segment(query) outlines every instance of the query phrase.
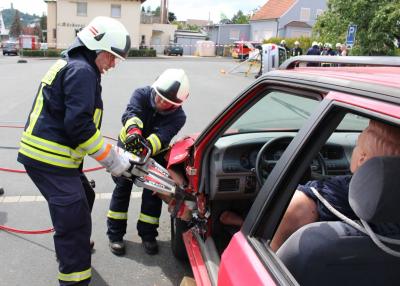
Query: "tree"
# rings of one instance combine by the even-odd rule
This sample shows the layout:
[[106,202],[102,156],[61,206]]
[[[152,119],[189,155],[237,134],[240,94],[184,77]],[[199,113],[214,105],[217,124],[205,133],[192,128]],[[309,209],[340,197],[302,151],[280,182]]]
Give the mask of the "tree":
[[42,30],[46,30],[47,28],[47,17],[44,13],[40,18],[40,27]]
[[400,18],[400,2],[391,0],[355,0],[351,1],[345,0],[328,0],[328,10],[323,14],[319,16],[313,30],[314,33],[319,34],[320,40],[324,42],[345,42],[347,31],[349,24],[353,24],[357,25],[356,42],[351,54],[360,55],[393,55],[395,52],[395,44],[394,40],[400,36],[400,26],[398,22]]
[[231,20],[231,23],[236,24],[248,24],[250,16],[248,15],[244,15],[242,11],[240,10],[235,14],[234,15]]
[[177,20],[177,18],[173,12],[168,12],[168,21],[171,23]]
[[18,10],[14,10],[16,11],[14,17],[13,21],[11,25],[9,33],[10,37],[12,37],[16,38],[21,34],[22,30],[22,25],[20,19],[20,14]]
[[223,13],[221,13],[220,16],[220,24],[231,24],[231,20]]
[[160,16],[161,14],[161,9],[159,5],[153,12],[153,15],[156,16]]

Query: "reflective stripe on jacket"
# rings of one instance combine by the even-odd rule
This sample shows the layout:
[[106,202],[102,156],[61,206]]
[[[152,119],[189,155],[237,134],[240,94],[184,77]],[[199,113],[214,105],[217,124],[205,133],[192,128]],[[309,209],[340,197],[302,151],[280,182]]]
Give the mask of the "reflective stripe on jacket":
[[131,128],[138,128],[142,130],[142,134],[152,146],[152,155],[155,155],[168,146],[172,138],[176,135],[186,122],[186,115],[182,107],[180,107],[174,110],[165,112],[159,112],[155,109],[154,94],[153,94],[150,86],[147,87],[136,89],[130,99],[125,111],[122,116],[122,122],[123,126],[119,137],[120,141],[124,142],[126,136],[126,132]]
[[64,174],[75,174],[82,164],[85,155],[94,153],[100,149],[104,140],[99,130],[101,123],[103,106],[101,95],[100,74],[95,64],[96,53],[87,49],[77,40],[71,47],[66,58],[58,60],[48,71],[41,81],[39,88],[21,138],[18,162],[52,172]]

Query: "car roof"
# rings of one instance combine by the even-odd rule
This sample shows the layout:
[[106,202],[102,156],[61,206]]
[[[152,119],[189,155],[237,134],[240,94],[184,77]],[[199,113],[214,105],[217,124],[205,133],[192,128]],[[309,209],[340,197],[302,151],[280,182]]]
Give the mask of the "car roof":
[[400,94],[400,67],[321,67],[319,68],[305,67],[303,68],[298,68],[294,70],[288,70],[288,72],[305,73],[311,75],[321,75],[325,77],[333,78],[370,83],[391,87],[395,87],[399,88],[399,96]]
[[[327,91],[332,90],[352,92],[362,96],[383,99],[388,101],[400,103],[400,57],[327,57],[323,57],[301,56],[303,57],[296,57],[287,61],[281,65],[280,70],[273,71],[266,74],[266,78],[272,79],[278,77],[282,80],[289,82],[316,86]],[[307,62],[308,58],[312,59],[315,63],[317,58],[322,64],[325,60],[332,63],[336,66],[328,67],[296,67],[297,64]],[[345,65],[346,62],[353,64],[357,64],[359,66],[338,66],[339,65]],[[364,61],[366,66],[361,66]]]

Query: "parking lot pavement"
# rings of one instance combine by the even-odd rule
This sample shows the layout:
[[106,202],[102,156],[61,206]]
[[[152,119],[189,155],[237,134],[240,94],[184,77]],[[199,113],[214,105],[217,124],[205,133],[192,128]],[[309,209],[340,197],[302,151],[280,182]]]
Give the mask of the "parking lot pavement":
[[[229,59],[178,57],[180,58],[138,59],[129,59],[102,78],[104,109],[104,116],[101,129],[103,134],[115,138],[121,127],[120,118],[132,92],[136,88],[151,84],[161,72],[167,68],[183,68],[188,73],[191,89],[189,98],[183,107],[187,114],[187,122],[177,137],[198,132],[204,129],[222,109],[253,81],[254,77],[246,77],[242,74],[221,74],[220,69],[228,70],[238,64]],[[126,238],[128,245],[128,254],[123,258],[112,255],[108,249],[105,220],[113,185],[111,178],[103,169],[98,171],[87,173],[88,178],[96,181],[96,191],[99,195],[93,210],[93,238],[96,244],[96,250],[92,257],[93,271],[93,285],[178,285],[184,275],[192,275],[189,265],[181,263],[174,258],[170,250],[170,225],[168,212],[164,208],[160,223],[160,255],[153,257],[146,256],[142,248],[136,229],[136,222],[140,206],[139,194],[137,188],[130,204],[128,232]],[[33,101],[39,82],[55,59],[28,59],[27,63],[17,64],[18,57],[0,57],[0,97],[2,104],[0,110],[0,168],[22,170],[22,166],[16,161],[20,135]],[[0,285],[56,285],[57,264],[55,260],[52,234],[36,235],[17,235],[0,231]],[[26,174],[5,172],[0,169],[0,187],[4,188],[5,194],[0,197],[0,224],[25,229],[39,229],[51,227],[47,205]],[[97,166],[93,160],[89,158],[85,160],[85,169]]]
[[[111,193],[105,193],[98,195],[93,211],[93,231],[92,238],[95,242],[95,250],[92,256],[93,279],[92,285],[178,285],[183,276],[192,276],[190,268],[187,264],[181,263],[172,257],[170,248],[169,219],[168,212],[164,208],[160,223],[160,233],[159,237],[160,253],[156,256],[147,256],[142,247],[136,229],[137,216],[140,210],[140,192],[134,192],[131,201],[127,233],[125,237],[127,244],[127,254],[123,257],[114,256],[108,249],[108,241],[106,235],[106,214],[108,209]],[[57,264],[55,256],[52,234],[30,235],[14,234],[1,231],[0,236],[0,269],[1,285],[56,285]],[[51,226],[46,202],[36,197],[36,201],[32,201],[36,196],[23,196],[18,198],[5,196],[0,203],[0,223],[24,229],[45,229]]]

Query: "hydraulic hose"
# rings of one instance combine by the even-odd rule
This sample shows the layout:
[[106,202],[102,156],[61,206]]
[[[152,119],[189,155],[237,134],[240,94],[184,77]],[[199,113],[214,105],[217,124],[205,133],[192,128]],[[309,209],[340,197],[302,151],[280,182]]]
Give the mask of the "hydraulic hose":
[[24,234],[44,234],[54,232],[54,228],[50,228],[41,230],[23,230],[10,227],[4,226],[5,225],[0,225],[0,230],[3,230],[9,232]]

